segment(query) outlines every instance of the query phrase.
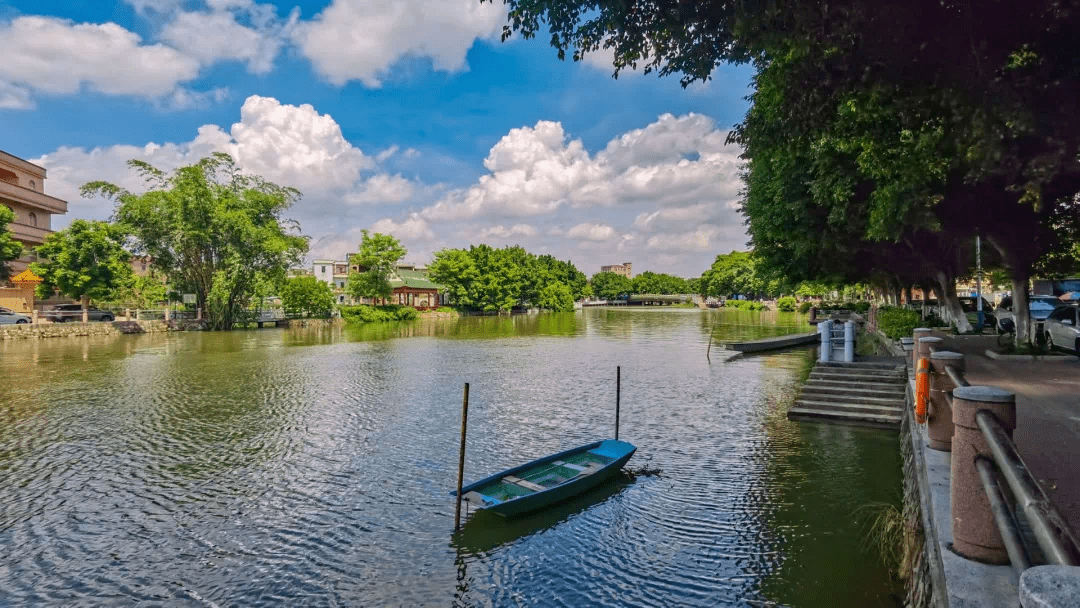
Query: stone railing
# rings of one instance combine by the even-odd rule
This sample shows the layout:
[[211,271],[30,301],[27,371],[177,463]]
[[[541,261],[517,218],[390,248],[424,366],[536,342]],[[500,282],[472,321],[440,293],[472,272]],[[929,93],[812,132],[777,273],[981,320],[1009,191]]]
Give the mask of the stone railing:
[[[912,361],[929,360],[929,400],[925,426],[929,449],[951,453],[949,477],[952,550],[962,557],[984,564],[1010,564],[1017,574],[1020,606],[1054,608],[1080,605],[1080,546],[1063,518],[1055,509],[1020,456],[1012,440],[1012,432],[1016,427],[1016,394],[991,386],[971,386],[965,378],[964,355],[943,349],[943,338],[932,336],[930,329],[920,328],[913,331]],[[1024,545],[1026,536],[1033,537],[1035,546]],[[1031,531],[1029,535],[1020,531],[1025,528]]]

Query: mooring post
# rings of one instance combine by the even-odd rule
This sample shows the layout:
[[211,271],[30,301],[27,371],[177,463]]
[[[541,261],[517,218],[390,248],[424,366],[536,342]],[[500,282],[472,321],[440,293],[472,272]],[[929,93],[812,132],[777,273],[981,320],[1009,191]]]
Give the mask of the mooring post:
[[844,361],[849,363],[854,362],[855,350],[855,323],[852,319],[845,322],[844,329],[845,342],[844,343]]
[[616,407],[615,430],[615,440],[617,441],[619,437],[620,402],[621,392],[621,366],[617,366],[617,375],[616,398]]
[[469,395],[469,383],[464,383],[464,391],[461,430],[459,460],[459,470],[457,488],[457,496],[455,516],[455,531],[460,530],[460,518],[461,514],[463,481],[465,458],[467,419]]
[[989,443],[976,420],[976,412],[988,409],[998,420],[1010,438],[1016,426],[1015,394],[995,387],[985,386],[970,386],[954,388],[952,410],[956,438],[952,441],[950,495],[953,541],[953,549],[962,556],[987,563],[1009,563],[1008,555],[976,466],[976,456],[994,459]]
[[831,320],[826,320],[818,323],[817,327],[821,340],[819,358],[819,362],[829,362],[831,359],[832,346],[831,342],[832,332],[832,324]]
[[948,351],[931,352],[929,356],[931,368],[930,389],[930,407],[927,423],[927,430],[930,448],[941,451],[951,451],[952,440],[954,433],[954,428],[952,410],[948,397],[956,387],[946,370],[945,366],[950,366],[962,373],[965,369],[964,356],[960,353]]

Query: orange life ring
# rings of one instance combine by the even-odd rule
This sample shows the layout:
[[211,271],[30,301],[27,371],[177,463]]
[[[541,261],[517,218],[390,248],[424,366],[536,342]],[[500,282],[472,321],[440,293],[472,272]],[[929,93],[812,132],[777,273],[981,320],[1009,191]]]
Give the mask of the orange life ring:
[[928,358],[923,357],[919,359],[916,369],[915,410],[915,418],[917,422],[921,424],[926,422],[929,397],[929,371],[930,363]]

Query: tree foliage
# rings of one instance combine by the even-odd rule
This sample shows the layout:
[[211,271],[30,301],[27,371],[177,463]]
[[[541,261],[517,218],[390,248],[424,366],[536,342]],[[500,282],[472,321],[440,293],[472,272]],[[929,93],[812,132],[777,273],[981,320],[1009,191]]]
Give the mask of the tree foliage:
[[353,256],[351,262],[361,268],[359,273],[350,273],[346,285],[347,292],[355,298],[389,298],[392,292],[390,279],[400,260],[407,254],[407,251],[393,235],[379,233],[369,234],[368,230],[363,230],[359,253]]
[[593,292],[597,298],[610,301],[632,293],[633,287],[631,279],[622,275],[610,272],[601,272],[594,275],[591,280]]
[[535,306],[552,310],[567,310],[567,301],[572,311],[574,301],[584,295],[588,288],[585,276],[570,262],[560,261],[548,255],[536,256],[517,246],[498,249],[483,244],[464,249],[443,249],[434,254],[430,270],[432,280],[445,286],[450,300],[456,305],[483,311],[507,311],[518,305]]
[[0,205],[0,283],[7,281],[11,276],[11,267],[8,263],[19,258],[23,250],[23,244],[16,240],[8,229],[8,224],[14,221],[15,217],[14,213],[10,208],[5,205]]
[[66,296],[83,301],[84,306],[91,300],[111,299],[121,290],[130,286],[134,276],[130,263],[132,255],[125,247],[126,235],[121,228],[111,223],[100,221],[74,220],[68,227],[48,236],[36,252],[46,260],[31,264],[33,272],[42,278],[43,282],[38,286],[39,294],[46,297],[56,290]]
[[276,185],[257,176],[241,174],[228,154],[216,153],[189,166],[182,167],[168,174],[142,161],[133,160],[128,163],[145,179],[148,189],[144,194],[135,194],[108,182],[91,182],[82,187],[83,196],[103,195],[117,200],[115,216],[119,224],[134,237],[134,252],[150,257],[153,266],[167,276],[171,288],[196,294],[197,306],[205,310],[208,323],[213,329],[229,329],[241,319],[260,282],[280,283],[289,267],[299,264],[308,244],[307,239],[294,233],[299,227],[281,216],[301,194],[295,189]]
[[280,293],[284,310],[290,314],[302,314],[319,317],[328,317],[334,309],[334,294],[329,284],[312,276],[299,276],[286,279]]

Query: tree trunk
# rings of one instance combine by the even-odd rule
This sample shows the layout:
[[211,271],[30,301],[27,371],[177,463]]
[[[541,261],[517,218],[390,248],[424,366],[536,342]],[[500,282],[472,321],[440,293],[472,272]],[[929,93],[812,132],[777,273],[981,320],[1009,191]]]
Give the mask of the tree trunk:
[[910,304],[912,301],[912,285],[905,285],[904,292],[905,304]]
[[1029,278],[1025,273],[1014,270],[1011,274],[1013,297],[1012,309],[1014,313],[1015,335],[1015,344],[1017,348],[1031,344],[1032,339],[1030,309],[1029,309],[1028,286]]
[[84,295],[80,297],[82,308],[82,322],[87,324],[88,320],[88,311],[90,299],[88,295]]
[[950,271],[939,270],[936,275],[937,281],[941,290],[941,294],[939,298],[940,310],[945,313],[945,320],[955,324],[958,332],[963,333],[971,332],[973,328],[968,320],[956,293],[955,278]]

